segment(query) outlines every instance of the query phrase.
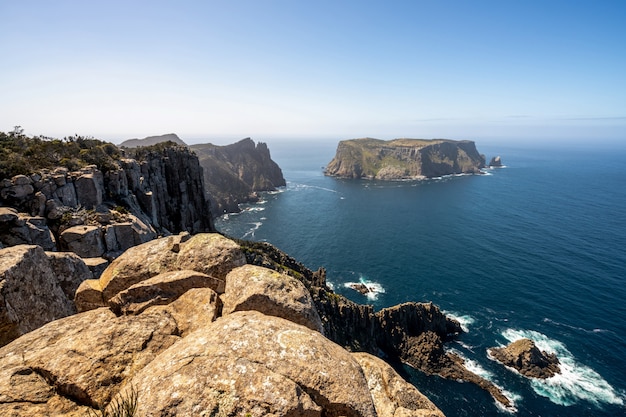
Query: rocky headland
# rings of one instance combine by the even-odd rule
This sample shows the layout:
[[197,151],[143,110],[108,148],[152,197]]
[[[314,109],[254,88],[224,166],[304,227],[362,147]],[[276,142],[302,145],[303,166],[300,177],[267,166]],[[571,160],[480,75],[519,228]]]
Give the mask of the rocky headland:
[[166,142],[171,142],[181,146],[186,146],[198,156],[200,165],[203,169],[203,175],[204,185],[208,198],[211,202],[213,215],[218,216],[225,213],[235,213],[240,211],[239,205],[243,203],[258,201],[260,192],[273,191],[286,185],[281,169],[271,158],[269,149],[265,143],[260,142],[256,144],[252,139],[246,138],[232,144],[223,146],[207,143],[188,146],[174,133],[158,136],[152,136],[141,139],[133,139],[122,142],[119,146],[131,148],[150,146]]
[[[0,179],[0,311],[0,416],[85,416],[98,409],[129,401],[137,405],[136,416],[195,415],[371,415],[442,416],[441,412],[413,386],[404,381],[388,363],[403,362],[426,373],[477,384],[506,406],[511,404],[497,386],[465,369],[462,358],[444,351],[443,343],[463,330],[432,303],[407,303],[375,312],[372,306],[356,304],[329,289],[324,269],[312,271],[270,244],[233,240],[213,232],[211,208],[203,191],[203,177],[197,156],[187,148],[172,144],[159,144],[122,152],[98,141],[73,138],[66,145],[79,145],[98,157],[89,165],[76,158],[69,167],[48,168]],[[0,163],[0,172],[11,172],[8,167]],[[249,140],[241,146],[259,148]],[[46,150],[49,142],[35,142]]]
[[478,173],[485,165],[485,157],[479,154],[473,141],[457,141],[442,139],[423,140],[419,139],[398,139],[386,141],[370,138],[339,141],[335,157],[328,164],[325,169],[326,175],[344,178],[362,178],[383,180],[420,179],[438,177],[444,175]]
[[260,142],[256,144],[252,139],[247,138],[233,144],[222,146],[210,144],[198,144],[190,147],[198,156],[200,163],[203,168],[205,187],[211,200],[216,216],[225,213],[240,212],[239,204],[247,202],[257,201],[259,197],[258,192],[273,191],[286,185],[281,169],[271,158],[269,149],[265,143]]
[[492,348],[488,350],[489,355],[496,360],[506,366],[514,369],[526,377],[544,379],[552,377],[560,372],[559,360],[555,354],[542,351],[538,348],[532,340],[524,338],[513,342],[504,347]]

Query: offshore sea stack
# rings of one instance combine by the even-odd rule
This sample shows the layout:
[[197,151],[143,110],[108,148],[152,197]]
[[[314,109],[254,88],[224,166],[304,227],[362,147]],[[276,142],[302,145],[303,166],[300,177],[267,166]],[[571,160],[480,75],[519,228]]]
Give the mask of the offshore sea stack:
[[[80,312],[33,329],[0,348],[0,416],[80,416],[122,402],[136,403],[136,416],[250,415],[365,416],[443,416],[440,410],[385,362],[367,352],[353,353],[325,336],[328,330],[338,329],[346,317],[319,312],[312,289],[325,284],[323,271],[297,270],[297,262],[268,245],[244,245],[215,233],[190,235],[184,233],[151,241],[128,250],[111,264],[98,280],[84,280],[76,294],[76,307]],[[416,327],[438,329],[449,321],[433,306],[425,305],[424,311],[429,312]],[[395,320],[396,332],[406,323]]]
[[326,175],[344,178],[388,180],[413,179],[423,179],[455,174],[478,174],[485,165],[485,157],[479,154],[473,141],[457,141],[442,139],[423,140],[419,139],[398,139],[387,141],[368,138],[341,141],[338,145],[335,157],[325,168]]
[[544,379],[552,377],[560,372],[559,360],[555,354],[546,352],[539,349],[531,339],[523,338],[510,343],[508,346],[488,349],[488,352],[494,359],[506,366],[514,369],[526,377]]

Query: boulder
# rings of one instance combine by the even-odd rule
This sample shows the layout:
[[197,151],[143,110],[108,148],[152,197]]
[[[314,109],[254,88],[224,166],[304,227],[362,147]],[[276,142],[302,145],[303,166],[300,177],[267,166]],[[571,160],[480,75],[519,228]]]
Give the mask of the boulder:
[[101,257],[105,251],[102,238],[102,230],[100,226],[82,225],[71,227],[61,232],[60,239],[69,250],[82,257]]
[[190,333],[214,321],[219,317],[222,307],[221,301],[217,293],[209,288],[192,288],[186,292],[170,304],[163,306],[162,305],[149,307],[146,311],[152,312],[153,311],[162,310],[172,315],[176,321],[180,335],[184,337]]
[[51,267],[54,272],[57,281],[66,296],[69,300],[73,300],[77,289],[83,281],[94,278],[91,270],[81,258],[75,254],[70,252],[45,252],[50,262]]
[[110,264],[100,277],[100,286],[103,292],[104,300],[107,301],[121,291],[141,281],[162,273],[175,270],[173,266],[180,250],[180,245],[183,240],[188,238],[188,234],[181,234],[155,240],[130,248]]
[[281,318],[268,316],[252,311],[232,313],[190,334],[161,354],[128,382],[139,394],[137,415],[198,415],[201,409],[207,415],[340,416],[375,416],[375,410],[364,374],[358,362],[345,350],[324,337],[320,333]]
[[224,281],[199,272],[187,270],[167,272],[140,282],[120,292],[108,301],[109,306],[117,314],[139,314],[150,306],[168,304],[175,300],[186,292],[192,288],[210,288],[218,292],[223,292],[224,286]]
[[109,261],[105,259],[100,257],[94,258],[82,258],[84,262],[91,271],[94,279],[99,278],[104,271],[109,265]]
[[103,298],[102,289],[100,285],[100,280],[96,279],[90,279],[82,282],[76,291],[74,301],[76,309],[79,313],[107,306],[107,304]]
[[229,272],[235,268],[246,264],[246,259],[244,254],[239,245],[232,240],[216,233],[203,233],[195,235],[183,244],[178,255],[176,263],[177,269],[188,269],[198,271],[217,278],[224,279]]
[[[75,310],[72,300],[66,296],[48,257],[41,247],[32,245],[19,245],[0,250],[0,347],[16,338],[37,328],[48,322],[73,314]],[[63,278],[62,281],[73,279]]]
[[443,413],[425,396],[414,386],[407,382],[388,364],[375,356],[365,353],[352,353],[354,357],[360,365],[365,375],[375,407],[378,416],[429,417],[444,417]]
[[0,416],[88,416],[89,407],[98,408],[107,404],[120,388],[119,384],[131,377],[164,350],[179,340],[177,324],[171,315],[164,311],[147,312],[139,316],[126,316],[116,317],[108,308],[101,308],[52,322],[16,340],[0,349]]
[[263,267],[251,265],[246,265],[233,269],[226,277],[226,290],[222,298],[224,304],[223,311],[224,315],[237,311],[255,310],[271,316],[281,317],[307,327],[316,331],[323,332],[322,324],[310,294],[303,283],[294,278]]
[[508,346],[500,348],[492,348],[488,350],[489,354],[495,359],[506,366],[515,369],[521,374],[527,377],[544,379],[549,378],[560,372],[559,361],[556,355],[552,353],[548,353],[539,349],[531,339],[523,338],[509,344]]

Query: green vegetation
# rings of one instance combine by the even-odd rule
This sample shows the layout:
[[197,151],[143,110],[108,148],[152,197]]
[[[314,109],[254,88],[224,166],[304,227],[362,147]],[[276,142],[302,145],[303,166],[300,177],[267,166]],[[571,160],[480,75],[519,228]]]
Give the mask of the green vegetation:
[[102,408],[97,412],[89,411],[89,416],[102,417],[134,417],[137,409],[138,391],[132,386],[125,394],[115,399],[106,407]]
[[37,136],[29,137],[21,133],[21,129],[16,129],[9,133],[0,132],[0,178],[8,178],[20,174],[26,175],[41,169],[50,169],[56,167],[64,167],[70,170],[75,170],[88,165],[95,165],[103,172],[117,168],[117,160],[121,157],[121,152],[114,144],[91,138],[76,135],[59,139]]

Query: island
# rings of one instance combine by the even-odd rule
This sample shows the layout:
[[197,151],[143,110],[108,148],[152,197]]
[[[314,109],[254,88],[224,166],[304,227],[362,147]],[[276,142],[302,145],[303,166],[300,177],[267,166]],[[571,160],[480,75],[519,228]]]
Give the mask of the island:
[[335,157],[327,165],[324,172],[329,176],[344,178],[388,180],[417,179],[424,179],[456,174],[478,174],[485,165],[485,156],[478,153],[474,141],[464,140],[458,141],[446,139],[396,139],[387,141],[373,138],[364,138],[339,141]]

